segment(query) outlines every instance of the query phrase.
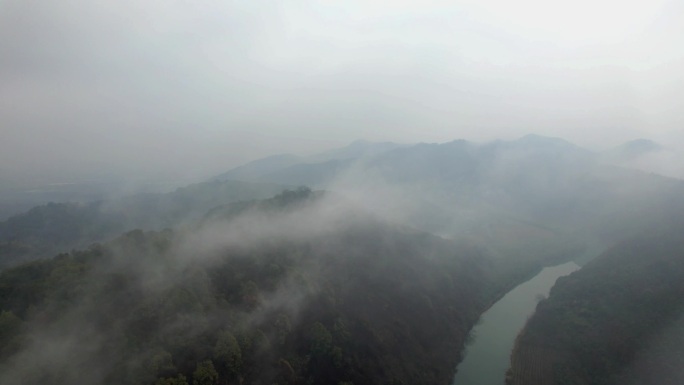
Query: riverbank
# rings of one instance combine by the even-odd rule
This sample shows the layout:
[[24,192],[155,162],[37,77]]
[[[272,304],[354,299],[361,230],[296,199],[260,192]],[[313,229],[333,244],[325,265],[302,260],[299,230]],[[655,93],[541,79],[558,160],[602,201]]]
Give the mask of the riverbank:
[[480,322],[471,332],[474,336],[474,342],[467,347],[464,359],[458,367],[453,383],[455,385],[485,385],[489,384],[500,385],[510,364],[509,358],[517,335],[524,326],[526,319],[533,314],[540,296],[546,296],[559,277],[569,274],[580,268],[573,261],[557,266],[544,268],[532,278],[518,285],[506,294],[483,314]]

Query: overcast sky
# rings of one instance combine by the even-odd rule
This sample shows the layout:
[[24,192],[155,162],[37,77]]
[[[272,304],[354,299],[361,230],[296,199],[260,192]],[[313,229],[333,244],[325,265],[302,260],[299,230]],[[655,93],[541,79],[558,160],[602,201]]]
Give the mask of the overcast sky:
[[684,1],[585,0],[336,1],[47,0],[0,0],[0,174],[33,173],[58,177],[99,172],[159,176],[165,178],[212,175],[243,162],[278,152],[312,153],[359,139],[405,142],[441,142],[462,138],[479,141],[497,138],[515,138],[531,132],[561,137],[595,149],[642,136],[668,142],[682,136],[684,125]]

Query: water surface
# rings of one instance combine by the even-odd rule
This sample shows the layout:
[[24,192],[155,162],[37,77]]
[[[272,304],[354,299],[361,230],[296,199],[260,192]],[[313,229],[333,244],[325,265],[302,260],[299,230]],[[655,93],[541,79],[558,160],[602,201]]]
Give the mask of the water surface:
[[526,321],[533,313],[540,297],[546,297],[558,278],[569,274],[579,269],[578,265],[572,262],[557,266],[545,268],[535,277],[513,289],[481,316],[480,323],[474,329],[474,342],[467,347],[464,360],[459,366],[453,385],[500,385],[504,383],[505,373],[510,365],[510,356],[516,336],[523,327]]

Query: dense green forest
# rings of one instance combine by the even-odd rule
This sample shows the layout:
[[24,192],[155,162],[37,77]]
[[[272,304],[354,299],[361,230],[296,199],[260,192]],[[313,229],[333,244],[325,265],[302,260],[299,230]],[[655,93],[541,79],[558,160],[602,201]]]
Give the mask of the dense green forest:
[[619,244],[571,275],[558,280],[548,299],[540,302],[535,313],[519,337],[512,358],[512,367],[508,377],[508,384],[604,384],[608,385],[648,383],[656,384],[680,384],[684,374],[682,370],[684,352],[682,343],[684,307],[684,241],[681,235],[684,229],[680,217]]
[[[495,273],[484,250],[466,242],[452,242],[424,233],[389,225],[348,206],[321,219],[311,215],[325,211],[316,206],[326,195],[303,190],[284,193],[268,201],[230,206],[215,210],[193,229],[152,232],[133,231],[105,244],[8,269],[0,274],[1,384],[45,383],[162,384],[222,384],[243,383],[266,384],[430,384],[450,382],[467,333],[482,312],[505,287],[505,282],[495,283]],[[281,223],[296,229],[294,233],[282,232]]]

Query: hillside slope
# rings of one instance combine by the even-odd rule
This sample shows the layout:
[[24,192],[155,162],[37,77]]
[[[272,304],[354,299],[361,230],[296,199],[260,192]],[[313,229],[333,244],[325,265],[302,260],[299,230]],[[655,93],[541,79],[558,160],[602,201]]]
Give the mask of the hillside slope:
[[140,194],[109,201],[99,201],[87,203],[51,203],[36,207],[22,214],[16,215],[0,223],[0,269],[21,262],[50,256],[77,248],[84,248],[92,243],[106,241],[128,231],[136,229],[159,230],[168,227],[180,226],[197,220],[208,210],[214,207],[236,201],[268,198],[282,191],[284,187],[280,185],[231,181],[209,182],[191,185],[163,194]]
[[265,384],[449,384],[467,334],[481,312],[506,285],[495,281],[489,257],[479,248],[464,242],[453,242],[405,228],[388,225],[341,201],[302,190],[248,205],[236,205],[215,211],[193,230],[154,232],[133,231],[110,243],[9,269],[0,274],[0,321],[4,326],[0,335],[0,383],[9,385],[31,383],[58,384],[79,382],[93,384],[227,384],[238,383]]
[[617,245],[575,273],[559,280],[547,299],[539,303],[537,310],[519,337],[512,356],[512,368],[507,382],[512,385],[533,384],[624,384],[628,383],[669,384],[681,383],[684,373],[682,369],[682,346],[672,341],[681,341],[684,309],[684,240],[681,236],[684,227],[680,219]]

